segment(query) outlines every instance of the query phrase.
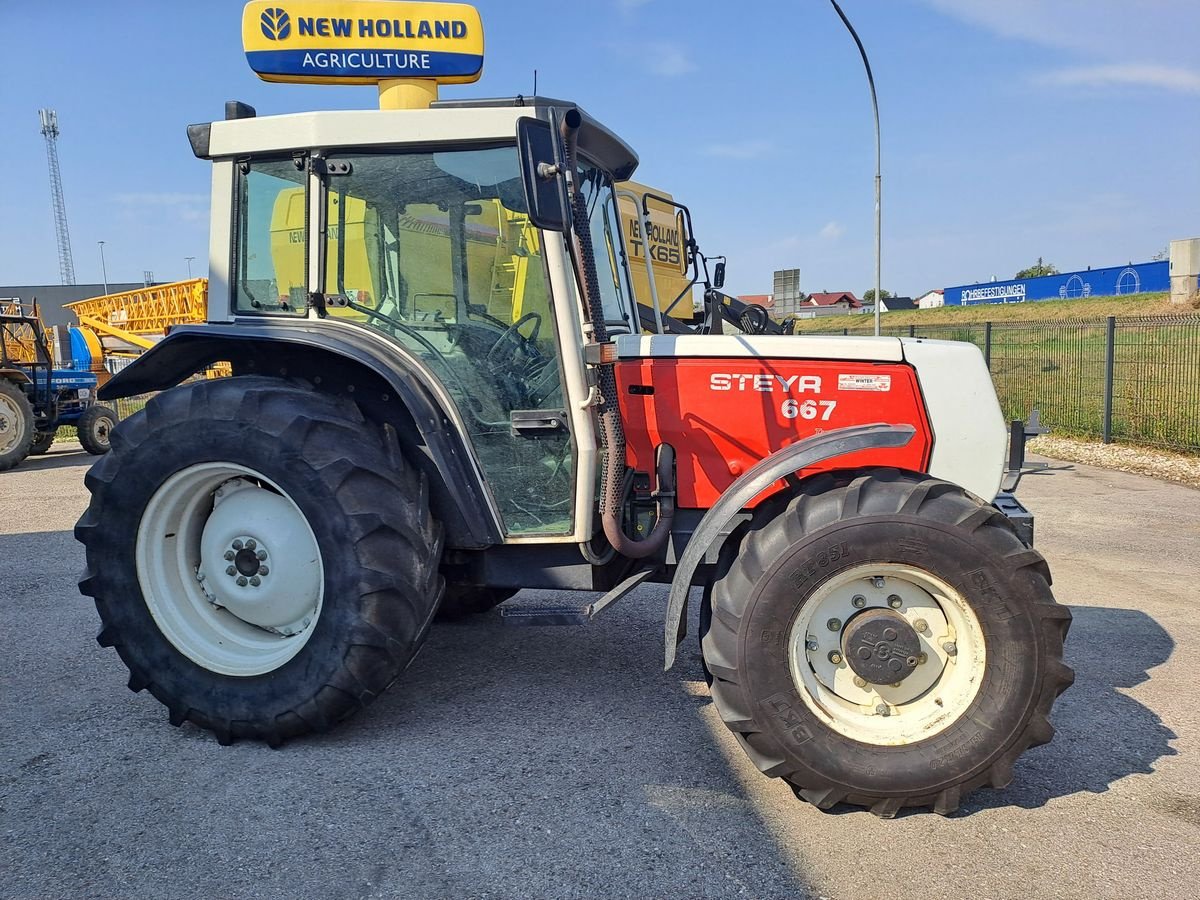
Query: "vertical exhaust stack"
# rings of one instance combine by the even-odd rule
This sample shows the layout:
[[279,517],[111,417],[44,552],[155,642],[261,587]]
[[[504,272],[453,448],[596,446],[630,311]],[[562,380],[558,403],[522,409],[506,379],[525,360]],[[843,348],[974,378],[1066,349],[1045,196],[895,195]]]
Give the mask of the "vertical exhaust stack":
[[[606,538],[617,552],[627,557],[638,559],[654,555],[662,549],[670,532],[674,513],[674,450],[668,445],[660,445],[656,454],[656,482],[657,520],[650,534],[644,540],[635,540],[625,534],[622,527],[622,507],[633,474],[625,465],[625,437],[621,420],[615,376],[611,363],[602,363],[598,368],[600,394],[602,399],[598,417],[601,446],[604,452],[600,512]],[[577,139],[583,116],[575,109],[570,109],[563,118],[561,132],[565,147],[566,173],[571,205],[572,231],[585,305],[593,330],[593,340],[601,344],[609,339],[603,310],[586,203],[577,183]]]

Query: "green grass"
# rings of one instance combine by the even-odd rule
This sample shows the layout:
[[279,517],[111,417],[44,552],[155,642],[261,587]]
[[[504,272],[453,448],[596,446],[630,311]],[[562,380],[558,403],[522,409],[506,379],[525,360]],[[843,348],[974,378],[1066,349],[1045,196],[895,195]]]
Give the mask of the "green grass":
[[[1196,314],[1195,306],[1171,304],[1168,292],[1008,304],[979,304],[968,306],[948,306],[924,310],[906,310],[881,313],[881,325],[884,329],[910,326],[971,324],[987,322],[1052,321],[1104,319],[1109,316],[1171,316]],[[873,315],[847,315],[800,321],[800,333],[840,333],[846,328],[852,334],[873,332]]]

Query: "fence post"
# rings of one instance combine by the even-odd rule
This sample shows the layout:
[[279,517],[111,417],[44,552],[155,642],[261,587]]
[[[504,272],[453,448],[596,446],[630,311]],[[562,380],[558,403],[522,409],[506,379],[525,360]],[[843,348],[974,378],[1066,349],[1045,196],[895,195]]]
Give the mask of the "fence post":
[[843,334],[844,336],[848,336],[848,327],[844,327],[843,330]]
[[908,326],[909,332],[909,337],[915,337],[915,324],[911,324]]
[[992,335],[992,321],[985,322],[984,351],[985,364],[990,373],[991,361]]
[[1113,394],[1115,359],[1115,324],[1117,319],[1113,316],[1107,317],[1106,330],[1105,378],[1104,391],[1104,407],[1102,431],[1102,439],[1105,444],[1111,443],[1112,437],[1112,416]]

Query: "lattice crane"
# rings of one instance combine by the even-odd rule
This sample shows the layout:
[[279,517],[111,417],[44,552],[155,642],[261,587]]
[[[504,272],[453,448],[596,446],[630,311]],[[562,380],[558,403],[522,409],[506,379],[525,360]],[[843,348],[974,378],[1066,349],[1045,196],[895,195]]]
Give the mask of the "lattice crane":
[[60,134],[55,109],[40,109],[41,134],[45,137],[50,183],[52,208],[54,216],[58,250],[61,283],[65,285],[76,284],[68,225],[66,216],[64,195],[57,151],[57,140]]

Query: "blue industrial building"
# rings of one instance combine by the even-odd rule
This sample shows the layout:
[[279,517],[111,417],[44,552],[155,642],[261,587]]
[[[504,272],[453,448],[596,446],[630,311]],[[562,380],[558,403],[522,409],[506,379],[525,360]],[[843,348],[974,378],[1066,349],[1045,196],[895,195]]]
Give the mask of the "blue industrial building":
[[1092,296],[1106,296],[1147,292],[1165,292],[1170,290],[1169,264],[1166,260],[1153,262],[1064,273],[1041,277],[988,282],[944,288],[944,305],[971,305],[983,303],[1001,303],[1082,298]]

